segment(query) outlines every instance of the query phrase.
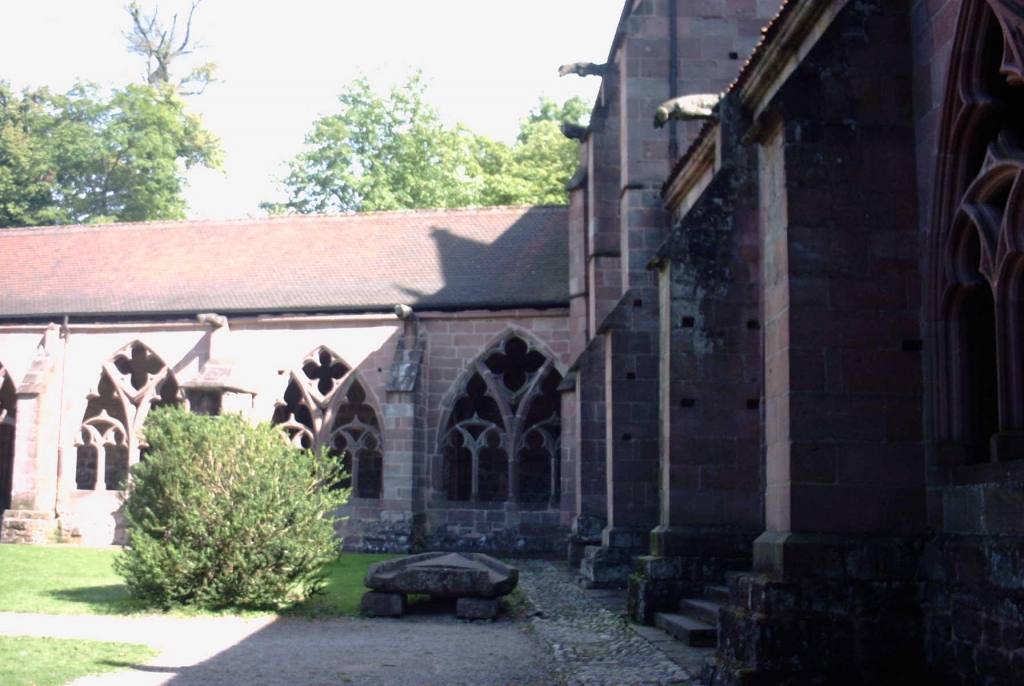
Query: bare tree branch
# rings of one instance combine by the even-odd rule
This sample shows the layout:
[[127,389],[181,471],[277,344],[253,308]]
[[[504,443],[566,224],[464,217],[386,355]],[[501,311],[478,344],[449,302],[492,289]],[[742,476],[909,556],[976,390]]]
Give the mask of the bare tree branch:
[[[194,14],[201,0],[194,0],[190,8],[184,27],[184,35],[178,43],[178,13],[173,15],[170,27],[166,28],[160,23],[157,9],[150,15],[144,14],[138,3],[134,1],[125,8],[132,19],[132,31],[123,34],[128,42],[128,51],[145,57],[147,61],[147,70],[146,81],[152,85],[171,84],[171,66],[178,58],[192,54],[197,49],[202,47],[198,41],[193,41],[191,32]],[[212,80],[213,63],[209,63],[193,70],[174,85],[181,91],[184,84],[196,84],[200,93]]]

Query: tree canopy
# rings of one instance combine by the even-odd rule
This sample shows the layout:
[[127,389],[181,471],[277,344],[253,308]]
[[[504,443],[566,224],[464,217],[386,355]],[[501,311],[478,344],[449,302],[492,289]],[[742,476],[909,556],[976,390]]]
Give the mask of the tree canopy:
[[198,164],[219,169],[222,158],[218,140],[204,129],[200,117],[190,111],[174,87],[133,84],[104,95],[96,85],[81,83],[65,94],[55,94],[44,88],[13,92],[7,83],[0,82],[0,227],[117,221],[138,221],[184,218],[186,206],[182,193],[185,183],[183,170]]
[[385,96],[375,92],[365,76],[345,86],[338,98],[341,110],[317,119],[306,139],[306,149],[288,164],[289,172],[282,184],[289,197],[284,203],[264,202],[260,206],[272,213],[316,213],[568,202],[564,187],[578,165],[578,143],[561,135],[560,125],[564,120],[576,124],[590,112],[587,103],[576,97],[561,105],[545,98],[520,124],[519,138],[511,145],[479,135],[462,125],[446,127],[437,111],[426,102],[423,78],[415,73],[403,84],[394,85]]
[[147,58],[146,82],[105,91],[93,84],[81,83],[62,95],[43,87],[14,92],[8,83],[0,81],[0,228],[54,224],[138,221],[184,218],[187,206],[183,196],[186,169],[199,165],[219,170],[223,161],[219,140],[204,128],[201,118],[189,108],[183,97],[211,81],[213,64],[204,64],[176,82],[171,79],[171,63],[196,49],[191,30],[196,1],[182,29],[175,14],[170,28],[163,27],[156,12],[146,16],[135,2],[126,8],[132,20],[133,31],[125,33],[129,51]]

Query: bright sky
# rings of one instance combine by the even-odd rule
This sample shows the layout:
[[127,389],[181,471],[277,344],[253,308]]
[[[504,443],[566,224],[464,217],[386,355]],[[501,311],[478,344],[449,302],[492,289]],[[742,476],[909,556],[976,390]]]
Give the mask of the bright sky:
[[[222,138],[228,176],[203,170],[190,175],[191,219],[261,216],[259,201],[284,199],[275,180],[285,175],[283,162],[294,158],[315,118],[334,111],[338,91],[358,73],[365,72],[380,89],[403,79],[410,70],[421,69],[428,80],[428,98],[450,124],[460,121],[479,133],[512,141],[520,121],[543,93],[561,102],[577,93],[593,101],[600,81],[595,77],[557,77],[557,67],[565,62],[605,62],[624,0],[292,0],[261,3],[236,0],[202,0],[195,14],[193,32],[205,46],[192,61],[179,66],[181,76],[194,64],[216,61],[219,82],[190,101],[204,116],[207,127]],[[127,53],[122,33],[131,27],[124,0],[0,0],[0,77],[17,88],[41,86],[64,92],[78,79],[119,86],[143,78],[144,60]],[[160,17],[168,24],[176,11],[182,21],[191,3],[187,0],[161,0]],[[146,12],[156,7],[156,0],[140,1]]]

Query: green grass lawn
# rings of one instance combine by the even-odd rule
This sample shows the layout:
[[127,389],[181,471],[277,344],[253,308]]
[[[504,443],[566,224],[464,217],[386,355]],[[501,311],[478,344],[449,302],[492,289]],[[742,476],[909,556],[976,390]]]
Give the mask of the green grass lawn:
[[0,636],[0,683],[4,686],[59,686],[83,676],[108,672],[147,662],[157,651],[147,646],[135,644],[16,636]]
[[51,614],[124,614],[139,609],[130,601],[122,579],[113,572],[112,564],[116,550],[58,546],[0,545],[0,567],[3,571],[4,583],[0,584],[0,611]]
[[[130,600],[121,578],[114,573],[112,563],[117,551],[113,549],[84,548],[69,546],[38,546],[0,545],[0,568],[3,572],[3,581],[0,585],[0,612],[22,612],[48,614],[127,614],[149,611]],[[364,588],[362,581],[368,566],[376,561],[398,557],[394,555],[345,554],[328,566],[329,577],[326,593],[290,609],[289,613],[311,616],[356,615]]]
[[295,607],[289,612],[310,616],[354,616],[359,614],[359,606],[362,594],[368,590],[362,583],[368,567],[375,562],[392,559],[401,556],[393,554],[355,554],[345,553],[326,567],[329,574],[325,593],[309,600]]

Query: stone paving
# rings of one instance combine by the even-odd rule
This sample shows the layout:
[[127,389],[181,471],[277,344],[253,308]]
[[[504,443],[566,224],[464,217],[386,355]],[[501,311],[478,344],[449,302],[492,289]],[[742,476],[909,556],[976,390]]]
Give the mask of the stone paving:
[[446,614],[423,614],[394,619],[344,618],[312,621],[294,618],[173,617],[52,616],[0,613],[0,633],[144,642],[163,651],[151,662],[120,673],[83,678],[75,686],[214,686],[259,683],[266,686],[345,683],[367,686],[450,686],[454,684],[500,686],[645,686],[698,685],[696,677],[714,650],[685,647],[658,629],[634,626],[625,618],[625,591],[582,590],[563,561],[512,560],[519,569],[521,594],[512,595],[515,612],[496,621],[466,622]]
[[531,625],[535,636],[551,648],[560,678],[569,686],[619,685],[624,686],[660,686],[683,683],[695,686],[702,666],[714,653],[714,649],[686,647],[657,628],[632,625],[625,617],[625,591],[587,591],[574,583],[571,572],[562,564],[536,560],[520,560],[514,562],[520,569],[520,587],[532,605]]

